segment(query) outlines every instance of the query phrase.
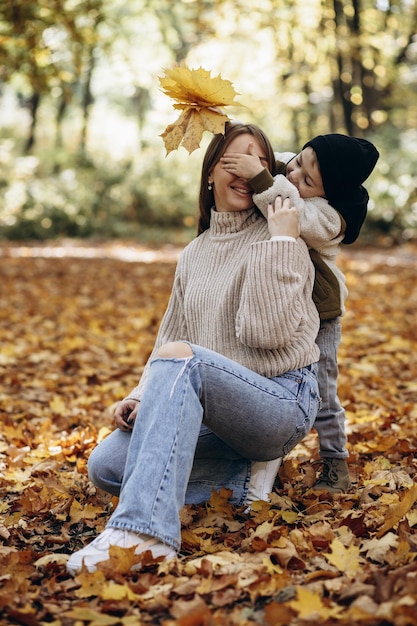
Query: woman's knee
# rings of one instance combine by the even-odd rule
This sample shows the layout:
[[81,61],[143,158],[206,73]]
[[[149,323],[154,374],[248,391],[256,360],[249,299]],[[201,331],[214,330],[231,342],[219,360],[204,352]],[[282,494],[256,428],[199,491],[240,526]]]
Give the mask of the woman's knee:
[[94,485],[98,487],[103,488],[106,481],[103,479],[103,475],[106,475],[107,471],[106,462],[106,457],[100,454],[101,450],[95,448],[92,452],[88,460],[87,464],[88,476],[90,480]]
[[[126,434],[119,431],[114,431],[111,435],[97,446],[92,452],[87,463],[88,476],[91,482],[97,487],[114,495],[119,495],[124,469],[126,453],[124,446],[124,439],[120,435]],[[121,442],[118,448],[113,449],[108,445],[113,439]]]
[[155,356],[159,358],[187,358],[193,356],[193,352],[189,344],[185,342],[179,341],[174,342],[169,342],[162,345],[157,351]]
[[88,464],[88,476],[90,481],[97,487],[115,496],[120,496],[120,491],[122,478],[113,474],[110,468],[106,468],[103,464],[94,462],[97,460],[90,457]]

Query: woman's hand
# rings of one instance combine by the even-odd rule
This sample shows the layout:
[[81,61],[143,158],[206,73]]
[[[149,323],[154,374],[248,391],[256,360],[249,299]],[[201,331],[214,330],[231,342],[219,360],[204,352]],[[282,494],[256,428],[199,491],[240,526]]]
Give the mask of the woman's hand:
[[292,206],[289,198],[284,199],[278,196],[273,203],[268,205],[268,226],[271,236],[289,236],[297,239],[300,235],[300,227],[298,211],[294,206]]
[[119,402],[115,411],[114,416],[117,427],[121,430],[125,432],[130,432],[133,428],[134,423],[136,418],[139,406],[139,401],[130,399]]

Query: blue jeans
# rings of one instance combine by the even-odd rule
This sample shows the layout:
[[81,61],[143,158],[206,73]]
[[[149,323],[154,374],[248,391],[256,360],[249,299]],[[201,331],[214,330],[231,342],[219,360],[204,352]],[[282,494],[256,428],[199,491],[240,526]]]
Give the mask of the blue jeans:
[[340,459],[348,457],[346,446],[347,439],[345,429],[345,413],[340,403],[337,392],[337,386],[338,370],[337,357],[341,336],[341,328],[340,317],[331,320],[321,321],[319,333],[316,342],[320,350],[320,357],[318,371],[318,380],[321,399],[321,405],[314,425],[319,435],[320,456]]
[[148,378],[132,433],[114,432],[95,449],[89,459],[89,476],[95,484],[113,493],[121,492],[118,505],[107,526],[152,535],[179,551],[181,538],[179,512],[186,501],[198,501],[209,497],[212,487],[238,486],[238,502],[244,500],[250,475],[249,460],[269,460],[286,454],[303,438],[313,425],[317,413],[319,400],[315,364],[268,379],[210,350],[191,344],[193,356],[188,358],[154,358],[151,363]]

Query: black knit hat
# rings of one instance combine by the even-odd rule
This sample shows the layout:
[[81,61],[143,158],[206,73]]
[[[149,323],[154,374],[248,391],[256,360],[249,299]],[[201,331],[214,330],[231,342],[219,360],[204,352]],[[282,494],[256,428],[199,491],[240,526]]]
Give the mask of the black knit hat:
[[366,215],[369,196],[362,184],[372,172],[379,157],[378,151],[372,143],[364,139],[334,133],[315,137],[304,145],[303,149],[309,146],[316,152],[326,198],[342,215],[347,225],[344,243],[352,243],[357,237]]

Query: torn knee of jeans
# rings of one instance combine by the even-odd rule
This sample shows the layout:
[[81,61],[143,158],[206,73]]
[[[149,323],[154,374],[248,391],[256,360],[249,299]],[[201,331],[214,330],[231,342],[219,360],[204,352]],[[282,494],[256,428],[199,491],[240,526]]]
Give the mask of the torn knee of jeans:
[[175,342],[169,342],[161,346],[158,350],[155,355],[156,358],[188,358],[193,356],[193,352],[189,344],[185,342],[177,341]]

